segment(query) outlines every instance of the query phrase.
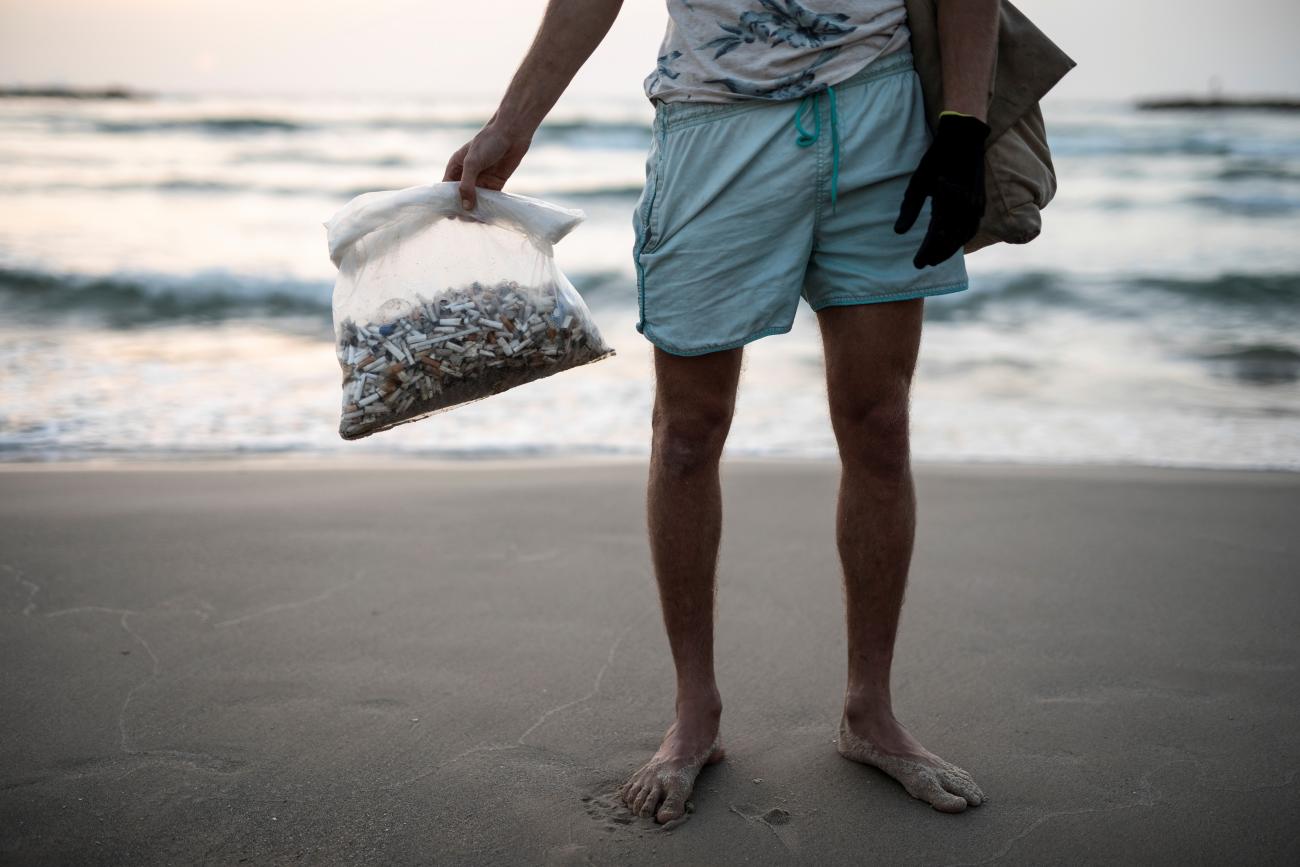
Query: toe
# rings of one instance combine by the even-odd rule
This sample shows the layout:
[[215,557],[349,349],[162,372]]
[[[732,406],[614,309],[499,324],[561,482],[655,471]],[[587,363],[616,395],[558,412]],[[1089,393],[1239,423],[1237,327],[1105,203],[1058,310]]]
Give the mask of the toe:
[[950,773],[940,772],[939,777],[940,782],[945,790],[964,799],[971,806],[979,806],[982,801],[978,788],[970,778],[963,778]]
[[959,813],[967,810],[968,804],[964,798],[951,794],[939,786],[929,799],[932,807],[939,811],[947,813]]
[[969,773],[961,768],[945,761],[942,765],[943,769],[947,771],[950,776],[954,778],[964,786],[965,791],[960,792],[968,801],[972,801],[971,794],[977,799],[971,803],[981,803],[987,801],[987,797]]
[[624,802],[630,806],[642,783],[643,773],[639,770],[628,779],[620,789],[620,796]]
[[661,808],[657,811],[656,820],[661,824],[670,822],[684,816],[686,812],[685,807],[685,802],[689,793],[681,789],[670,789]]
[[636,815],[639,811],[640,803],[648,792],[646,787],[642,785],[638,782],[633,784],[625,801],[631,811]]
[[657,782],[651,786],[647,787],[647,792],[636,812],[638,816],[647,817],[653,817],[658,806],[662,792],[661,785]]
[[964,811],[967,806],[966,800],[945,790],[935,775],[927,773],[923,775],[919,774],[908,781],[905,786],[912,796],[930,803],[934,809],[944,812],[955,813]]

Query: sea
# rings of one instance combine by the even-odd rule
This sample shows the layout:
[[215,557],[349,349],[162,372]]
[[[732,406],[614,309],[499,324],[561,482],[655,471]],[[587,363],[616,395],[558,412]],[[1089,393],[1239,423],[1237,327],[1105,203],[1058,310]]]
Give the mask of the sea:
[[[587,220],[555,248],[558,263],[585,298],[615,357],[353,443],[337,436],[341,375],[334,353],[330,301],[334,275],[322,223],[357,194],[440,181],[448,156],[476,131],[494,107],[486,100],[399,96],[244,96],[159,93],[126,99],[0,98],[0,461],[162,460],[235,456],[402,456],[456,459],[646,455],[653,394],[652,348],[637,331],[631,214],[643,183],[652,109],[642,96],[564,102],[543,127],[507,189],[583,210]],[[970,290],[928,299],[912,404],[913,456],[918,460],[1300,469],[1300,113],[1256,111],[1145,111],[1126,103],[1056,101],[1043,106],[1060,185],[1039,238],[1024,246],[997,245],[969,256]],[[791,332],[749,345],[728,456],[833,458],[816,316],[804,305]]]

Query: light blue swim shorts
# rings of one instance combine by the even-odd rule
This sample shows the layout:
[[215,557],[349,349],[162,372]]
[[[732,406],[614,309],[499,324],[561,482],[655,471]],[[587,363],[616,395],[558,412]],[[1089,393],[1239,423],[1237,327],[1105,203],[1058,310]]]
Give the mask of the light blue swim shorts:
[[925,118],[922,89],[908,50],[881,57],[842,83],[795,100],[730,103],[657,103],[645,186],[634,215],[639,311],[637,330],[655,345],[675,355],[695,355],[738,347],[761,337],[790,331],[801,296],[817,311],[830,306],[883,302],[956,292],[969,286],[962,252],[938,266],[917,270],[911,262],[929,226],[930,200],[909,232],[898,236],[893,229],[907,184],[932,139]]

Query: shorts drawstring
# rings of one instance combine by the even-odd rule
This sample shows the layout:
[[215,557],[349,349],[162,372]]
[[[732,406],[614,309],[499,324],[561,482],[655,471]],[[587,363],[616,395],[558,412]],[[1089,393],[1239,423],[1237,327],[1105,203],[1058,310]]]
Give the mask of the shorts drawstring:
[[[796,110],[794,118],[794,126],[797,132],[796,143],[799,147],[807,148],[819,140],[821,132],[821,124],[819,98],[822,92],[818,91],[804,96]],[[829,108],[832,142],[831,200],[833,213],[836,205],[840,156],[839,152],[838,119],[836,95],[833,86],[827,86],[826,91],[829,98]],[[802,117],[810,100],[815,120],[813,132],[811,134],[802,126]]]

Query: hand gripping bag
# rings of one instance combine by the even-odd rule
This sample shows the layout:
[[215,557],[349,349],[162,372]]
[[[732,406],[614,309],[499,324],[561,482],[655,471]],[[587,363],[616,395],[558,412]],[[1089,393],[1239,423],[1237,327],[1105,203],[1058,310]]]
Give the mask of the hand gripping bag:
[[343,373],[340,436],[354,440],[614,354],[603,340],[584,301],[553,260],[553,246],[585,218],[582,213],[523,196],[481,189],[474,211],[461,209],[457,183],[446,182],[394,191],[371,192],[357,196],[326,223],[330,257],[339,270],[332,297],[336,350]]

